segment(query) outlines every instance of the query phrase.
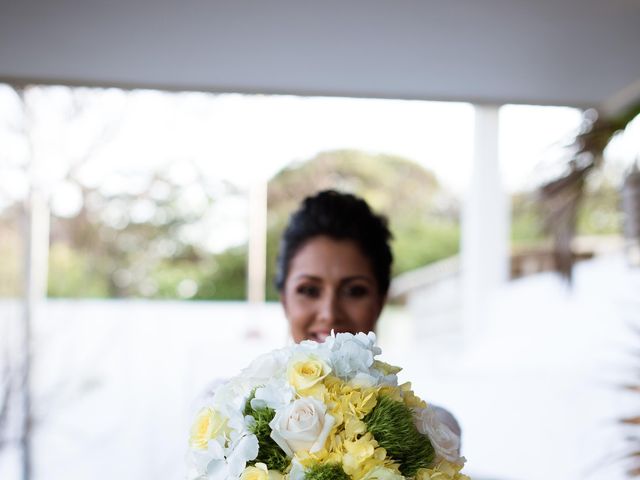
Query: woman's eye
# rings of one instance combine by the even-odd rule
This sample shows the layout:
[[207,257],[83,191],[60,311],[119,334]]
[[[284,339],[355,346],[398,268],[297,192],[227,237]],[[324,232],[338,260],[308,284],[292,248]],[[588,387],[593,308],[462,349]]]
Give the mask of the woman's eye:
[[320,295],[320,291],[319,287],[312,285],[302,285],[297,287],[296,291],[298,294],[312,298],[316,298]]
[[360,298],[365,296],[369,293],[369,289],[365,286],[359,285],[352,285],[354,286],[349,286],[347,287],[345,292],[348,297],[356,298]]

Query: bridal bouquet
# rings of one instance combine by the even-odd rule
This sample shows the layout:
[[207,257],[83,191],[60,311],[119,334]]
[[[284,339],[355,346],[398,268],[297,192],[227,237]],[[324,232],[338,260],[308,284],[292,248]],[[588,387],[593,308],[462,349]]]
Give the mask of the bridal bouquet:
[[322,343],[308,341],[269,353],[256,359],[237,377],[220,387],[196,417],[189,440],[189,480],[396,480],[469,480],[460,471],[465,460],[459,456],[459,437],[437,418],[435,411],[413,393],[409,383],[398,385],[397,374],[401,369],[374,359],[381,351],[375,344],[375,334],[333,334]]

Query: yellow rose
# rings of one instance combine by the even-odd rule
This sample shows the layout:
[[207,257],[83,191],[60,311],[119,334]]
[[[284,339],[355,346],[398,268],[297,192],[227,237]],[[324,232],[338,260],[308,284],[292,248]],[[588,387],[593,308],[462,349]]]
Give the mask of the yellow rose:
[[263,463],[256,463],[255,466],[246,467],[240,477],[240,480],[281,480],[284,478],[281,473],[273,470],[268,470],[266,465]]
[[290,363],[287,370],[288,381],[298,393],[299,392],[309,389],[323,380],[331,371],[331,367],[322,359],[312,355],[302,358],[294,358]]
[[195,421],[192,427],[189,441],[191,448],[206,450],[208,446],[208,441],[217,437],[221,434],[228,434],[227,419],[214,409],[208,407],[202,409],[197,416]]

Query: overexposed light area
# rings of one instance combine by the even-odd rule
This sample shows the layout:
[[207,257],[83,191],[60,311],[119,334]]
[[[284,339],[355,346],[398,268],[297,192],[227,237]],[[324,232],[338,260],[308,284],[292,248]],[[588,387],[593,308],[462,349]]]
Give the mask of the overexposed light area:
[[525,105],[505,105],[500,110],[499,151],[503,181],[503,185],[511,192],[531,190],[544,181],[552,178],[559,173],[558,169],[565,166],[557,160],[569,157],[571,151],[569,148],[581,124],[581,111],[575,108],[563,107],[548,107]]

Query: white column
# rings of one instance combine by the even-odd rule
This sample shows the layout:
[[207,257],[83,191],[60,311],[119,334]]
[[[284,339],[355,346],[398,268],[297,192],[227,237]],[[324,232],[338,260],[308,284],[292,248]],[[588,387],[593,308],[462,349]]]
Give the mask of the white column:
[[24,242],[23,315],[20,332],[20,354],[18,372],[19,382],[18,393],[21,412],[21,429],[18,441],[22,457],[22,480],[31,480],[33,467],[32,450],[33,427],[32,388],[31,384],[33,345],[32,331],[39,309],[45,301],[47,294],[50,217],[47,178],[43,170],[43,158],[39,157],[39,153],[32,137],[34,124],[25,93],[23,90],[21,96],[24,107],[27,127],[26,133],[31,153],[28,166],[29,194],[25,201],[23,238]]
[[491,299],[495,292],[508,279],[510,255],[510,209],[507,196],[501,180],[498,146],[499,114],[499,106],[475,105],[474,157],[471,178],[464,201],[462,218],[461,252],[463,329],[471,342],[476,334],[481,333],[486,322]]
[[253,182],[250,188],[249,203],[249,243],[247,277],[247,298],[250,304],[259,304],[265,302],[266,264],[267,222],[267,181],[262,178]]

